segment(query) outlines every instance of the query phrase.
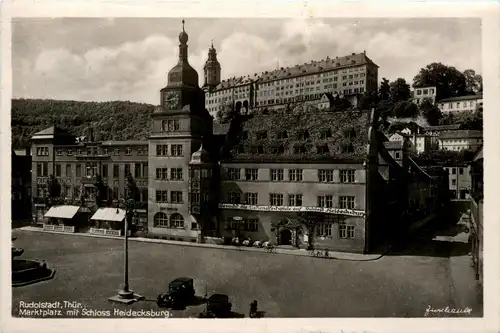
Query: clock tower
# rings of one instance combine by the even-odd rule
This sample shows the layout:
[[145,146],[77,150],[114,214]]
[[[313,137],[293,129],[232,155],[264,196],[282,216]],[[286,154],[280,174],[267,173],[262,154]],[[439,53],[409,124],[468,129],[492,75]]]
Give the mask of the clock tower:
[[170,239],[191,241],[198,238],[200,229],[199,222],[191,213],[189,207],[189,164],[192,154],[200,149],[203,139],[205,148],[211,140],[213,119],[205,108],[205,100],[204,93],[199,86],[199,81],[198,73],[190,65],[188,61],[188,35],[185,30],[183,19],[182,24],[182,30],[179,35],[179,58],[177,64],[168,72],[168,83],[160,92],[161,99],[152,116],[152,127],[149,139],[149,172],[148,229],[149,233],[155,236]]

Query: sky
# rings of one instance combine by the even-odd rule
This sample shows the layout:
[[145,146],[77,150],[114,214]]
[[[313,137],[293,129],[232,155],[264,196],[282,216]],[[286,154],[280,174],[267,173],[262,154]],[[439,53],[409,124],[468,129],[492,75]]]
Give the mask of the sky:
[[[400,77],[404,78],[410,83],[421,68],[432,62],[441,62],[462,71],[470,68],[481,74],[481,21],[476,18],[357,18],[273,19],[253,18],[201,19],[189,18],[184,25],[189,37],[189,62],[198,72],[201,86],[203,78],[203,68],[212,39],[222,68],[222,79],[290,66],[321,59],[366,51],[367,56],[379,66],[379,82],[384,76],[392,81]],[[178,62],[178,36],[182,28],[181,18],[18,18],[13,21],[12,42],[13,98],[46,98],[62,100],[101,101],[125,100],[155,104],[160,102],[159,90],[167,84],[167,72]]]

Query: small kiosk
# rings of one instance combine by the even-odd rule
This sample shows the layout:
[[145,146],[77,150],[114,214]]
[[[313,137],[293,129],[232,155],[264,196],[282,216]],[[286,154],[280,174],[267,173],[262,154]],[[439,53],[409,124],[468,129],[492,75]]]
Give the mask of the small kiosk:
[[127,212],[123,209],[117,208],[99,208],[96,212],[92,217],[91,220],[95,221],[94,227],[90,228],[90,233],[92,234],[112,236],[123,236],[124,220]]
[[88,222],[88,216],[90,211],[87,207],[83,207],[70,205],[61,205],[59,206],[53,206],[45,213],[44,218],[48,219],[48,223],[43,224],[43,230],[46,231],[62,232],[67,233],[73,233],[86,226]]

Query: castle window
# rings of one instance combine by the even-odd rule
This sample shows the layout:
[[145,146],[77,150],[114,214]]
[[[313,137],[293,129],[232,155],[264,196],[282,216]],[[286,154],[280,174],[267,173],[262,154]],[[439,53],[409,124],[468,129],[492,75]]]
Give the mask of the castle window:
[[171,203],[183,203],[182,192],[183,191],[171,191]]
[[284,139],[288,138],[288,135],[286,130],[284,131],[279,132],[277,137],[279,138],[277,139]]
[[297,137],[298,135],[298,140],[305,140],[309,138],[309,134],[307,130],[300,130],[299,132],[298,130]]
[[305,153],[305,151],[306,151],[304,146],[299,144],[296,144],[294,147],[294,153],[297,154]]
[[333,182],[334,180],[334,173],[332,169],[322,169],[318,170],[318,178],[320,182]]
[[317,205],[318,207],[331,208],[333,207],[333,196],[331,195],[324,195],[322,196],[318,196],[317,199]]
[[258,180],[258,169],[254,168],[250,169],[245,169],[245,179],[248,180]]
[[175,145],[171,145],[171,156],[183,156],[183,146],[179,144],[173,144]]
[[170,220],[170,227],[173,228],[177,228],[181,229],[184,228],[184,220],[182,216],[178,213],[175,213],[171,215]]
[[355,197],[353,196],[341,196],[340,199],[340,208],[343,209],[354,209],[355,205]]
[[283,154],[284,152],[284,146],[282,145],[280,145],[276,147],[272,147],[272,153],[275,154]]
[[126,150],[126,155],[130,156],[132,152],[132,149],[129,147],[127,147]]
[[115,156],[119,156],[120,154],[120,149],[119,148],[115,148],[114,150],[114,154]]
[[272,181],[283,181],[284,177],[284,170],[282,169],[272,169],[270,170],[271,176],[272,177],[270,177]]
[[340,181],[343,183],[354,183],[355,181],[355,170],[340,170]]
[[47,156],[49,155],[49,151],[48,147],[38,147],[37,150],[37,156]]
[[351,225],[348,225],[344,223],[340,223],[339,226],[339,237],[343,239],[351,239],[355,238],[355,227]]
[[168,156],[168,145],[156,145],[156,155],[159,156]]
[[154,226],[157,227],[168,227],[168,218],[166,214],[162,212],[159,212],[155,214],[154,219]]
[[303,180],[303,170],[301,169],[290,169],[288,173],[289,177],[289,181],[295,182],[299,182]]
[[266,139],[267,137],[267,131],[260,131],[256,133],[257,139],[261,140],[262,139]]
[[240,204],[241,200],[241,196],[239,192],[229,192],[228,195],[228,203],[233,204]]
[[324,144],[326,145],[317,146],[317,153],[320,154],[324,154],[329,152],[329,150],[328,145]]
[[168,191],[166,190],[156,190],[156,202],[161,203],[168,202]]

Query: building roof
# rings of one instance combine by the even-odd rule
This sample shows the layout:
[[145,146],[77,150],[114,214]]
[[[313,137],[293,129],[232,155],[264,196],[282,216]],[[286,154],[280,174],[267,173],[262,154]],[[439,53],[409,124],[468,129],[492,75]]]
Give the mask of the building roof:
[[[273,161],[278,160],[306,161],[325,160],[362,160],[366,157],[368,140],[368,130],[370,126],[370,111],[333,112],[329,111],[303,111],[295,114],[273,113],[266,115],[253,115],[243,122],[242,131],[247,132],[247,136],[238,135],[239,139],[226,148],[232,148],[230,156],[223,156],[222,159],[226,162],[233,160]],[[303,152],[294,152],[297,144],[303,148]],[[278,135],[282,135],[286,131],[286,138],[279,139]],[[326,146],[327,151],[319,154],[318,149],[323,150]],[[331,135],[324,136],[327,129]],[[264,131],[267,136],[262,136]]]
[[127,140],[123,141],[105,141],[101,143],[104,146],[127,146],[148,145],[148,141],[146,140]]
[[477,95],[470,95],[454,97],[446,98],[438,101],[438,103],[449,102],[458,101],[469,100],[473,100],[482,99],[483,97],[482,93]]
[[385,141],[384,144],[385,148],[390,149],[402,149],[404,145],[404,142],[402,141]]
[[353,53],[347,56],[332,58],[326,57],[328,58],[318,61],[314,61],[300,65],[296,65],[292,67],[282,67],[276,70],[262,73],[260,76],[260,81],[264,82],[293,77],[318,73],[348,67],[370,64],[379,67],[370,60],[363,51],[362,53]]
[[226,135],[230,127],[230,125],[228,124],[224,124],[214,123],[213,126],[213,134],[216,135]]
[[330,103],[333,103],[335,98],[334,97],[332,93],[323,93],[321,97],[322,99],[324,95],[325,96],[328,98],[328,99]]
[[76,213],[80,210],[79,206],[66,205],[62,205],[60,206],[52,206],[47,212],[44,216],[44,217],[55,218],[72,219]]
[[423,131],[426,132],[438,131],[442,131],[459,130],[461,126],[462,125],[456,124],[452,125],[445,125],[433,126],[423,127]]
[[378,67],[372,60],[368,58],[364,52],[362,53],[353,53],[347,56],[332,58],[328,57],[319,61],[313,61],[299,65],[288,67],[284,67],[271,71],[267,71],[260,73],[255,73],[251,75],[237,77],[233,77],[222,81],[219,85],[216,86],[214,91],[245,85],[255,82],[265,82],[287,78],[313,74],[338,69],[342,69],[347,67],[358,66],[368,64]]
[[455,131],[449,131],[441,133],[439,137],[441,139],[449,139],[458,138],[456,139],[463,138],[482,138],[483,136],[483,132],[478,130],[457,130]]
[[112,221],[117,222],[121,222],[125,219],[126,212],[124,209],[116,208],[99,208],[96,212],[92,217],[91,219],[94,220]]
[[249,84],[255,81],[259,77],[255,76],[252,80],[249,75],[246,76],[234,77],[227,79],[221,81],[215,88],[215,90],[223,90],[229,88],[245,85]]
[[33,133],[32,139],[52,139],[56,136],[71,136],[67,131],[63,129],[56,126],[52,126],[50,127],[45,129],[34,134]]
[[481,146],[477,152],[473,159],[473,161],[483,160],[483,147],[485,146]]

